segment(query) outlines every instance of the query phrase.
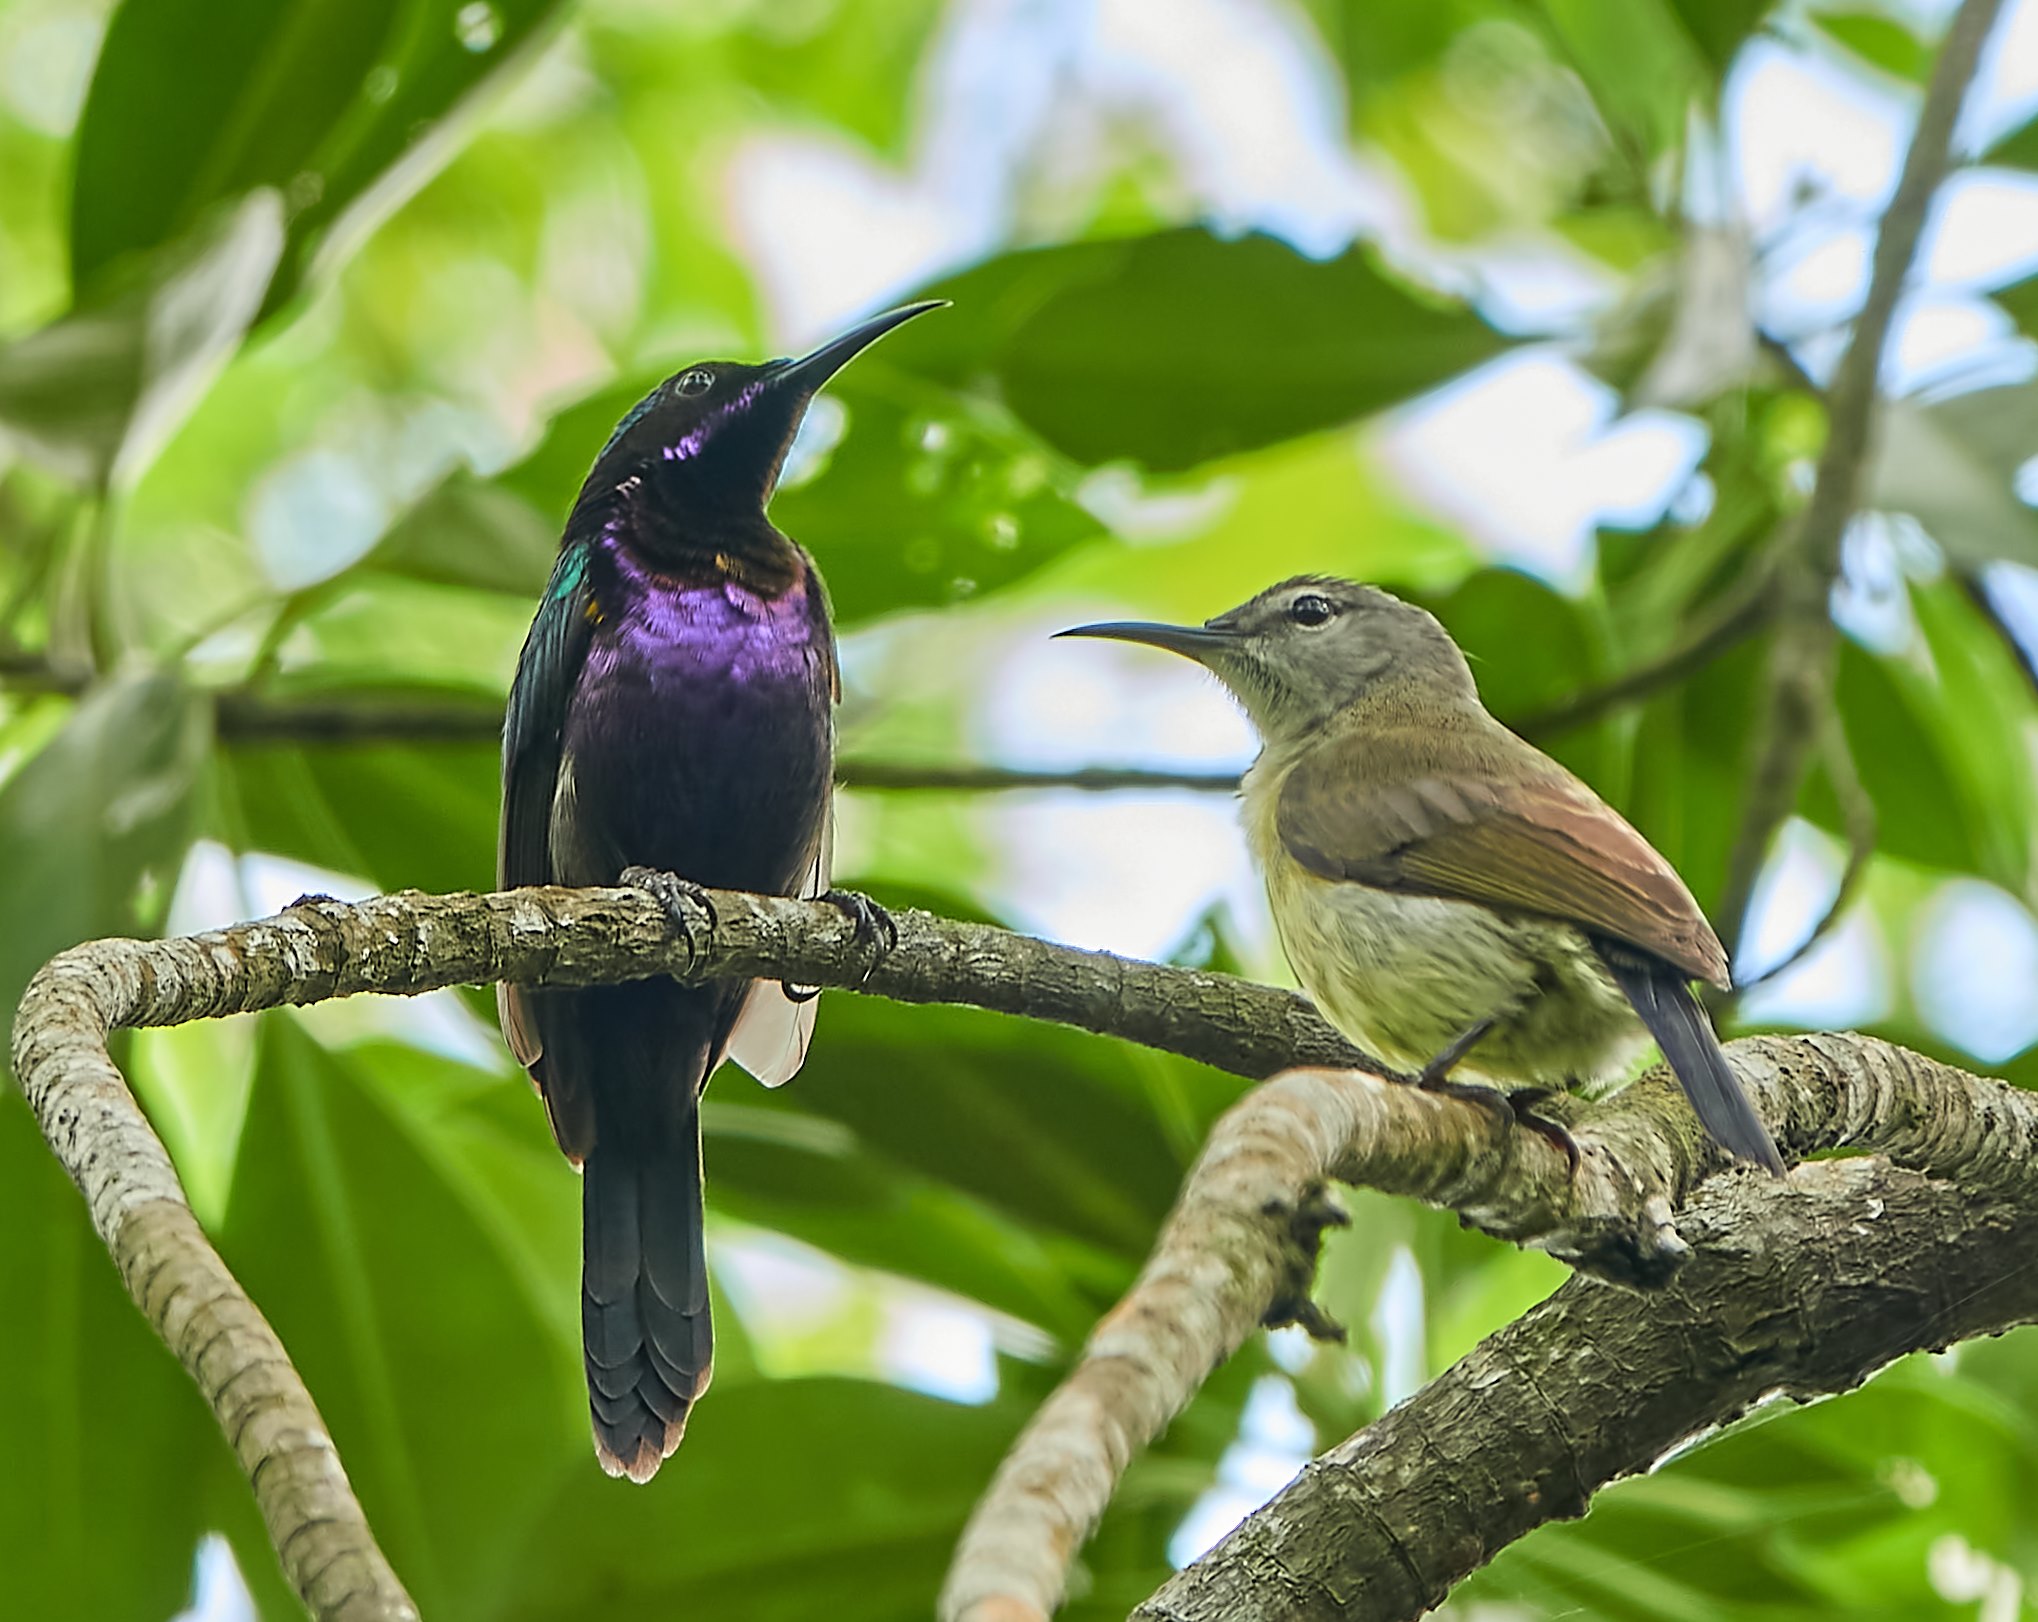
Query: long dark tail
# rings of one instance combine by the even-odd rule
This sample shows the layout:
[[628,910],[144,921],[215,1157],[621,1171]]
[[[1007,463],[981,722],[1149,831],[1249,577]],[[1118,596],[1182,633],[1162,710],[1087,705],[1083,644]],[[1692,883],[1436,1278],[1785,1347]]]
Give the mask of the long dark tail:
[[702,1176],[697,1107],[686,1107],[683,1119],[648,1142],[618,1133],[600,1139],[585,1161],[583,1173],[583,1328],[585,1360],[597,1457],[607,1473],[646,1483],[680,1443],[690,1408],[707,1387],[711,1375],[712,1335],[704,1244]]
[[1608,944],[1600,946],[1600,955],[1656,1041],[1706,1130],[1731,1152],[1782,1176],[1786,1168],[1771,1136],[1727,1062],[1707,1014],[1690,989],[1689,982],[1673,965]]

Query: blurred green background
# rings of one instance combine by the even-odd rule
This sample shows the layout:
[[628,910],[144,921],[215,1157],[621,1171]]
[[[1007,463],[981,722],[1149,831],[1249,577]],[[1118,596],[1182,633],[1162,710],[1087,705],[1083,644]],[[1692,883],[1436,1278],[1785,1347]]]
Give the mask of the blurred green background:
[[[773,513],[821,559],[844,630],[849,763],[1233,769],[1251,752],[1242,724],[1198,673],[1134,651],[1046,645],[1045,632],[1103,612],[1199,619],[1300,568],[1370,577],[1430,603],[1472,651],[1491,707],[1525,717],[1655,656],[1747,593],[1806,494],[1830,371],[1948,6],[1927,0],[805,0],[0,1],[0,1005],[48,954],[87,936],[207,927],[323,891],[489,885],[498,769],[490,730],[568,501],[611,422],[650,382],[691,358],[785,353],[923,288],[956,301],[861,360],[815,413]],[[607,1481],[590,1459],[576,1345],[577,1190],[479,995],[329,1007],[132,1036],[119,1052],[220,1248],[296,1354],[389,1554],[432,1619],[923,1617],[962,1519],[1011,1435],[1136,1268],[1232,1078],[1057,1029],[829,994],[807,1071],[779,1094],[724,1075],[706,1106],[718,1376],[678,1458],[645,1490]],[[1989,53],[1886,369],[1893,406],[1833,608],[1847,634],[1835,699],[1879,826],[1876,854],[1840,928],[1740,1009],[1744,1025],[1856,1025],[2021,1080],[2038,1075],[2034,855],[2038,389],[2038,3],[2019,0]],[[1451,1601],[1458,1618],[2017,1618],[2038,1572],[2038,1367],[2028,1333],[1898,1365],[1843,1402],[1761,1414],[1513,1549]],[[0,1096],[0,1611],[105,1622],[295,1614],[232,1461],[196,1394],[132,1309],[17,1095]],[[1558,1282],[1560,1269],[1364,1194],[1326,1255],[1321,1298],[1353,1331],[1347,1349],[1273,1335],[1235,1359],[1134,1472],[1078,1571],[1071,1616],[1119,1616],[1291,1473]],[[885,898],[1285,980],[1225,797],[1183,792],[974,794],[904,788],[844,796],[839,877]],[[1766,632],[1638,708],[1549,739],[1717,902],[1739,813]],[[1840,802],[1816,774],[1766,873],[1739,957],[1744,977],[1777,963],[1829,905],[1844,859]]]

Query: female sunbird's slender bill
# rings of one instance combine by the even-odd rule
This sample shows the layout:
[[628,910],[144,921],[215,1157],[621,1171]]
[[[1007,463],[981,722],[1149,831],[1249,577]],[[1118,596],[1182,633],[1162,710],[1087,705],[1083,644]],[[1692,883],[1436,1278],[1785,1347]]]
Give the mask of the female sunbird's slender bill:
[[[937,300],[882,314],[804,358],[749,365],[711,361],[678,372],[626,414],[593,466],[568,519],[558,560],[521,657],[507,708],[499,862],[501,885],[645,883],[684,921],[684,892],[693,885],[814,896],[827,892],[837,660],[823,586],[807,553],[773,527],[764,512],[786,454],[815,392],[857,353]],[[787,1080],[803,1062],[815,1010],[776,982],[650,980],[567,991],[501,987],[502,1029],[543,1096],[558,1145],[584,1173],[583,1328],[596,1454],[608,1472],[647,1482],[680,1441],[690,1408],[711,1377],[711,1332],[704,1251],[698,1096],[725,1053],[771,1086]]]
[[1190,657],[1214,672],[1240,700],[1264,745],[1244,784],[1244,817],[1282,942],[1299,980],[1328,1018],[1364,1049],[1441,1087],[1458,1061],[1490,1079],[1543,1089],[1581,1086],[1618,1074],[1648,1028],[1708,1131],[1731,1152],[1782,1174],[1778,1148],[1729,1067],[1690,981],[1730,986],[1726,954],[1684,883],[1638,833],[1573,774],[1501,725],[1483,707],[1464,655],[1433,616],[1374,588],[1314,576],[1285,582],[1199,627],[1135,623],[1092,624],[1060,634],[1146,643]]

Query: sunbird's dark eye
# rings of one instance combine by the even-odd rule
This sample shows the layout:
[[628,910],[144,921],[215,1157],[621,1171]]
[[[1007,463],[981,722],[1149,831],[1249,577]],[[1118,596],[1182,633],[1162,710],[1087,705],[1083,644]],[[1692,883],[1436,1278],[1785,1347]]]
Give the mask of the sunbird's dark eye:
[[714,374],[709,368],[697,368],[688,370],[679,377],[675,386],[677,393],[686,396],[695,396],[706,392],[713,386]]
[[1319,594],[1309,593],[1296,597],[1289,607],[1289,616],[1293,622],[1306,627],[1319,627],[1335,617],[1337,610],[1329,599]]

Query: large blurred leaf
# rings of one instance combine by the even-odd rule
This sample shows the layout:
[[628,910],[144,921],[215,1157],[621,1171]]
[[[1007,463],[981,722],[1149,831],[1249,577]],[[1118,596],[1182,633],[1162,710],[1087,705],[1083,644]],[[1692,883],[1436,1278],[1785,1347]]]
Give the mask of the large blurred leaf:
[[[1680,6],[1669,0],[1536,0],[1546,28],[1559,51],[1586,84],[1605,123],[1631,161],[1645,162],[1681,143],[1691,103],[1711,96],[1717,84],[1716,65],[1760,15],[1744,0],[1690,0]],[[1711,13],[1695,36],[1685,28],[1685,15],[1701,7]]]
[[1818,28],[1855,56],[1896,77],[1920,84],[1928,80],[1935,55],[1931,47],[1897,19],[1877,11],[1817,11],[1811,18]]
[[433,891],[493,887],[500,770],[498,749],[491,743],[420,746],[398,744],[336,745],[248,742],[221,754],[217,760],[236,820],[228,832],[235,846],[267,851],[334,871],[360,875],[386,891],[413,887]]
[[773,521],[810,547],[822,569],[839,622],[848,625],[904,608],[945,604],[997,589],[1031,573],[1099,531],[1099,525],[1060,491],[1065,470],[1000,415],[966,405],[942,390],[866,386],[853,379],[837,391],[849,414],[849,433],[818,478],[780,495],[772,505]]
[[591,1466],[565,1476],[543,1514],[544,1536],[523,1540],[499,1578],[502,1617],[517,1622],[581,1622],[588,1617],[725,1616],[751,1622],[794,1622],[816,1617],[871,1622],[929,1615],[949,1551],[966,1515],[1024,1414],[1015,1402],[973,1409],[871,1383],[822,1379],[764,1383],[710,1396],[690,1425],[683,1451],[645,1488],[605,1480]]
[[492,1203],[479,1201],[447,1164],[448,1145],[389,1106],[353,1057],[320,1048],[289,1015],[264,1016],[260,1054],[220,1249],[284,1340],[319,1405],[384,1547],[426,1613],[451,1618],[490,1615],[501,1577],[568,1458],[584,1459],[577,1361],[553,1314],[535,1298],[520,1246]]
[[145,873],[165,887],[174,880],[189,831],[192,793],[209,738],[204,704],[168,675],[146,674],[114,679],[81,700],[58,735],[0,788],[0,893],[7,897],[8,925],[0,942],[0,1006],[8,1021],[26,981],[41,963],[65,947],[102,935],[133,932],[139,925],[135,892]]
[[1191,227],[1125,240],[1076,243],[1008,254],[938,283],[930,290],[955,301],[954,310],[916,324],[891,339],[883,361],[961,385],[988,377],[1014,412],[1055,448],[1085,464],[1128,458],[1167,472],[1361,417],[1440,385],[1501,352],[1507,341],[1463,305],[1419,292],[1385,273],[1365,248],[1314,261],[1267,235],[1225,239]]
[[2033,118],[2001,136],[1984,152],[1979,161],[1984,164],[2008,166],[2027,169],[2038,169],[2038,118]]
[[[869,378],[883,351],[831,385],[828,393],[847,415],[846,433],[814,477],[774,498],[772,521],[814,552],[829,587],[837,622],[845,627],[884,613],[941,605],[997,588],[1033,572],[1099,528],[1067,495],[1070,471],[993,410],[895,374]],[[531,556],[541,530],[555,538],[594,457],[619,419],[659,378],[648,375],[604,391],[562,412],[532,455],[500,476],[488,498],[469,481],[453,480],[447,496],[449,532],[472,534],[476,574],[501,575],[498,584],[536,596],[550,567],[549,547],[540,568]],[[442,537],[426,545],[421,527],[405,523],[372,561],[445,579],[459,567]],[[521,500],[522,517],[506,503]]]
[[[1888,854],[1921,864],[1986,877],[2028,900],[2033,896],[2032,841],[2038,826],[2038,795],[2029,743],[2038,714],[2014,657],[1951,581],[1913,586],[1911,597],[1922,638],[1906,653],[1884,658],[1844,641],[1836,693],[1853,755],[1878,816],[1878,847]],[[1840,827],[1839,811],[1821,785],[1807,801],[1807,812],[1828,827]]]
[[1723,78],[1745,41],[1756,30],[1773,6],[1775,0],[1668,0],[1670,8],[1703,52],[1715,73]]
[[181,236],[213,203],[264,187],[280,189],[289,203],[289,247],[268,299],[271,309],[294,287],[310,243],[355,203],[386,204],[421,183],[452,150],[442,122],[464,98],[535,39],[559,9],[560,0],[230,0],[198,10],[178,0],[125,0],[109,25],[79,128],[72,190],[71,255],[74,284],[95,291],[124,257],[155,250]]
[[[797,1088],[769,1095],[769,1106],[784,1100],[850,1128],[866,1152],[955,1187],[999,1211],[1128,1264],[1144,1256],[1160,1219],[1172,1203],[1201,1128],[1245,1085],[1234,1078],[1074,1031],[958,1008],[902,1008],[855,996],[829,996],[814,1048]],[[1163,1115],[1180,1112],[1195,1124],[1190,1142],[1177,1142],[1163,1126]]]
[[0,1299],[8,1301],[11,1327],[0,1339],[0,1556],[5,1564],[8,1614],[57,1622],[163,1622],[186,1599],[197,1540],[207,1526],[204,1502],[190,1490],[196,1468],[225,1450],[197,1392],[131,1303],[87,1218],[82,1202],[42,1140],[18,1095],[0,1095]]
[[392,526],[365,560],[366,565],[437,583],[468,586],[535,598],[543,591],[556,554],[563,514],[547,517],[516,491],[463,472],[447,477]]
[[1866,502],[1873,507],[1916,516],[1951,559],[1969,566],[2001,559],[2038,564],[2038,513],[2018,496],[2014,480],[2038,443],[2038,382],[1984,388],[1927,404],[1899,399],[1886,404],[1877,448],[1868,475]]
[[0,431],[60,474],[79,483],[131,482],[171,435],[236,348],[258,310],[283,246],[282,204],[277,192],[262,189],[196,223],[187,237],[170,244],[131,282],[0,351]]
[[1685,84],[1686,50],[1695,49],[1715,79],[1723,77],[1740,49],[1772,7],[1773,0],[1638,0],[1624,7],[1583,7],[1565,4],[1509,5],[1503,0],[1437,0],[1430,4],[1384,4],[1377,0],[1305,0],[1308,8],[1356,92],[1434,65],[1473,26],[1499,19],[1543,24],[1561,43],[1586,34],[1581,64],[1596,68],[1612,52],[1594,48],[1593,29],[1617,43],[1622,27],[1636,29],[1656,47],[1650,54],[1676,66],[1675,75],[1651,78],[1637,73],[1635,87],[1621,98],[1650,94],[1670,103]]
[[1846,1617],[1855,1622],[1906,1622],[1973,1617],[1975,1598],[1946,1588],[1944,1554],[1972,1549],[2016,1565],[2026,1534],[2017,1509],[2031,1493],[2035,1460],[2028,1393],[2031,1331],[2025,1331],[1962,1349],[1957,1361],[1909,1359],[1843,1399],[1798,1408],[1774,1407],[1649,1475],[1622,1483],[1596,1499],[1589,1518],[1541,1529],[1466,1583],[1453,1600],[1470,1607],[1502,1600],[1541,1615],[1651,1622],[1667,1617],[1733,1622],[1750,1617]]

